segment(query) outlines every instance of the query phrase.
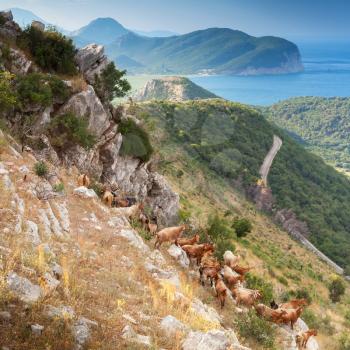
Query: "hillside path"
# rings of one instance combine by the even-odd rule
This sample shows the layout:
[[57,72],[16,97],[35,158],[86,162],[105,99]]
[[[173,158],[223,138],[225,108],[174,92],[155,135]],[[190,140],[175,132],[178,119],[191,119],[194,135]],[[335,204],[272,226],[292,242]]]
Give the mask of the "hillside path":
[[270,168],[275,157],[280,149],[282,145],[282,141],[278,136],[274,135],[273,140],[273,144],[271,148],[266,156],[262,165],[260,168],[259,172],[265,184],[267,185],[267,179],[269,172]]

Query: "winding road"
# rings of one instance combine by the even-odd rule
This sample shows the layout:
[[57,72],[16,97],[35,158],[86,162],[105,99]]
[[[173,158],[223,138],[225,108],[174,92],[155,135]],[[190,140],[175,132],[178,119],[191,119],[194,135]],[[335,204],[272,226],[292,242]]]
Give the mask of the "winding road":
[[273,144],[271,148],[266,156],[262,165],[260,168],[259,173],[260,174],[265,185],[267,186],[267,179],[269,172],[270,168],[275,157],[280,149],[282,145],[282,141],[278,136],[274,135],[273,140]]

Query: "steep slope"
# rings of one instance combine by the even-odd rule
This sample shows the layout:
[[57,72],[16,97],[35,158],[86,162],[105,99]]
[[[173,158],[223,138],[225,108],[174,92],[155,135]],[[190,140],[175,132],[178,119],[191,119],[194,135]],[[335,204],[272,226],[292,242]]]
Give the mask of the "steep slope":
[[125,55],[145,66],[146,67],[136,71],[159,73],[201,73],[199,72],[230,74],[273,74],[299,72],[303,69],[300,59],[300,54],[296,45],[286,40],[275,37],[266,37],[256,38],[236,30],[220,28],[212,28],[201,30],[182,35],[166,38],[150,38],[139,36],[131,32],[118,38],[115,42],[107,46],[106,50],[111,58],[117,60],[119,55]]
[[109,44],[116,40],[118,37],[123,35],[129,32],[128,30],[115,20],[112,18],[97,18],[89,23],[89,24],[75,31],[70,33],[70,35],[78,46],[82,46],[91,43],[95,43],[105,45]]
[[193,83],[190,79],[183,77],[158,77],[160,78],[155,78],[147,82],[144,87],[136,92],[133,97],[136,101],[157,100],[164,100],[177,101],[192,100],[212,98],[217,98],[217,96],[212,93]]
[[261,114],[245,106],[220,100],[212,100],[181,103],[146,103],[140,108],[163,126],[177,143],[178,141],[194,159],[200,159],[219,175],[234,182],[239,182],[250,195],[255,196],[255,187],[260,177],[259,170],[272,144],[274,134],[282,139],[283,144],[271,167],[268,181],[275,199],[275,213],[283,225],[292,217],[287,218],[282,209],[292,209],[299,220],[289,222],[291,232],[295,230],[306,236],[323,252],[343,267],[349,265],[350,259],[347,253],[350,245],[349,229],[350,225],[349,217],[350,183],[348,179],[326,164],[319,158],[307,152],[285,133],[267,122]]
[[335,166],[346,170],[350,170],[350,151],[349,147],[350,139],[349,133],[350,121],[350,98],[345,98],[300,97],[283,101],[272,106],[267,109],[267,119],[284,129],[298,142],[302,144],[308,149],[323,158],[326,162]]

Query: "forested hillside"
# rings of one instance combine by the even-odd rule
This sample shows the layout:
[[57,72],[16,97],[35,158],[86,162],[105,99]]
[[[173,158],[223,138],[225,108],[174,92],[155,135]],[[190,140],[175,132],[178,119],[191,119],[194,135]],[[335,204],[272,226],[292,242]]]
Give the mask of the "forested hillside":
[[285,130],[297,141],[316,154],[322,157],[326,162],[335,166],[346,170],[350,170],[350,132],[350,98],[299,97],[280,102],[267,109],[267,118],[272,121]]
[[157,102],[141,104],[135,107],[137,116],[149,120],[160,129],[164,128],[172,139],[183,146],[191,157],[205,163],[219,175],[239,182],[246,191],[260,179],[258,172],[263,160],[271,145],[274,134],[281,137],[283,145],[273,163],[269,177],[269,182],[276,200],[276,208],[292,208],[299,218],[308,224],[310,235],[309,239],[326,254],[343,266],[350,265],[350,258],[348,254],[350,246],[350,236],[348,230],[350,226],[350,183],[348,179],[323,162],[321,158],[309,153],[283,131],[267,122],[260,113],[244,105],[217,100],[209,101],[194,101],[181,103]]

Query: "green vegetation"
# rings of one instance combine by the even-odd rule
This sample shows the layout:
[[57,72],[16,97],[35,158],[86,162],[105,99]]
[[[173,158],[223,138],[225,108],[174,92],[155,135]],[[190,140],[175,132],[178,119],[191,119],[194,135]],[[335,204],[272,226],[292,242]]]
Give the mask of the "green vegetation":
[[56,116],[50,123],[48,127],[48,132],[52,146],[60,152],[69,148],[73,146],[78,145],[86,149],[92,148],[96,141],[95,136],[89,132],[88,127],[88,122],[83,118],[76,117],[73,113],[69,112],[62,115]]
[[[348,228],[350,227],[350,183],[348,179],[323,162],[319,157],[311,154],[280,129],[268,123],[259,112],[241,104],[212,99],[214,100],[190,101],[182,103],[160,102],[152,102],[134,107],[136,115],[141,118],[147,114],[148,123],[152,123],[167,136],[164,142],[174,142],[185,151],[191,159],[215,171],[217,175],[241,185],[242,189],[249,191],[259,178],[259,169],[272,144],[273,134],[282,137],[283,145],[272,165],[269,175],[269,184],[276,200],[275,205],[276,209],[291,208],[300,220],[306,222],[310,233],[308,238],[321,250],[339,264],[345,267],[350,264],[350,236]],[[297,264],[295,260],[290,264]]]
[[336,276],[335,276],[330,283],[328,287],[329,289],[329,296],[332,302],[334,303],[339,302],[342,296],[344,295],[345,291],[345,285],[343,281],[340,277]]
[[262,318],[257,316],[255,310],[250,309],[248,313],[241,314],[239,319],[236,323],[240,336],[248,339],[252,339],[265,348],[273,348],[275,341],[275,329],[272,324]]
[[69,39],[59,32],[52,28],[42,31],[32,26],[28,26],[21,34],[18,38],[17,41],[18,46],[24,50],[28,51],[32,56],[35,63],[44,70],[48,72],[53,72],[63,74],[73,75],[77,73],[74,58],[76,50],[71,39]]
[[268,305],[274,298],[273,291],[273,287],[271,283],[267,282],[262,278],[251,273],[247,273],[246,278],[247,288],[254,289],[261,291],[262,295],[262,302]]
[[216,73],[229,73],[234,74],[250,69],[263,69],[272,71],[276,68],[288,64],[291,58],[300,59],[299,51],[296,45],[286,40],[275,37],[262,37],[258,38],[250,36],[242,32],[223,28],[211,28],[193,32],[183,35],[164,38],[146,38],[130,32],[118,38],[112,43],[106,47],[107,54],[117,62],[122,61],[123,67],[133,72],[168,74],[187,74],[210,70]]
[[59,193],[64,191],[64,184],[62,183],[57,184],[53,185],[53,190],[54,192],[58,192]]
[[47,165],[44,161],[40,161],[36,163],[35,163],[34,167],[34,171],[37,176],[41,177],[45,177],[48,173],[49,170]]
[[56,76],[38,73],[30,73],[30,74],[22,76],[17,77],[16,81],[16,85],[19,103],[21,107],[25,109],[27,105],[36,105],[45,107],[50,105],[56,100],[63,101],[68,98],[69,94],[69,90],[65,83]]
[[107,66],[100,74],[95,76],[95,80],[94,87],[98,96],[99,96],[102,101],[106,103],[111,101],[115,98],[124,97],[131,88],[130,84],[127,80],[122,78],[125,76],[126,72],[125,70],[121,71],[115,68],[115,64],[112,62],[107,65]]
[[349,332],[343,332],[339,339],[339,345],[341,350],[350,350],[350,337],[348,333]]
[[291,99],[275,104],[267,109],[267,118],[272,121],[285,130],[298,142],[302,144],[308,149],[321,157],[327,162],[337,167],[343,168],[350,171],[350,150],[349,146],[350,140],[350,135],[348,131],[350,124],[350,98],[299,97]]
[[248,219],[244,218],[235,218],[232,226],[235,230],[237,237],[239,237],[239,238],[247,236],[248,233],[251,232],[252,228],[252,224]]
[[2,72],[4,73],[0,73],[0,113],[5,112],[16,104],[17,99],[13,87],[13,80],[14,76],[7,72]]
[[118,125],[118,130],[123,136],[123,140],[120,152],[121,156],[132,156],[140,159],[144,162],[147,162],[150,158],[153,152],[148,133],[141,127],[132,119],[128,118],[121,121]]

